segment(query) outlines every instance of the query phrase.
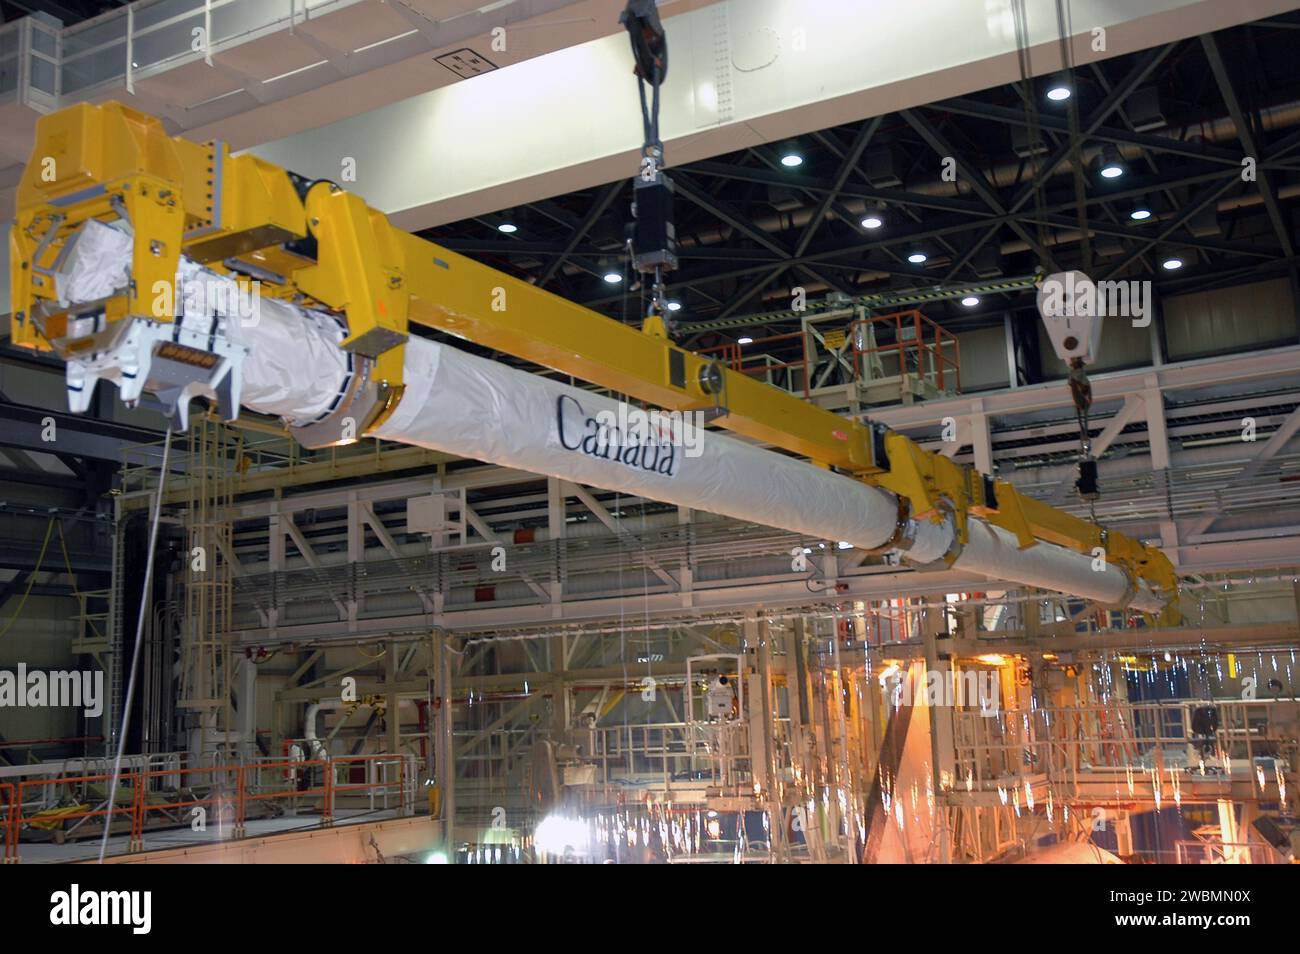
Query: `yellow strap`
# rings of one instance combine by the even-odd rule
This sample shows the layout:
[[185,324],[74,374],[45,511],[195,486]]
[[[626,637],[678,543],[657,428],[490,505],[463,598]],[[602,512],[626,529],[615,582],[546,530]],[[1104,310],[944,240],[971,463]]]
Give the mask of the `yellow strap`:
[[40,553],[35,567],[32,572],[21,600],[14,614],[0,631],[0,639],[6,634],[20,616],[33,586],[37,576],[40,571],[56,518],[51,517],[49,521]]

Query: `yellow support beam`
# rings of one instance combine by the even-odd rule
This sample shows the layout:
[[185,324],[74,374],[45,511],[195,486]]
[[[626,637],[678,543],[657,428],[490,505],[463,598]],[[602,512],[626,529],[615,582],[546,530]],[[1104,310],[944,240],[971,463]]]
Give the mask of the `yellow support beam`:
[[69,352],[95,347],[98,337],[68,338],[69,314],[60,314],[49,274],[65,242],[89,219],[129,218],[134,228],[133,282],[125,294],[101,303],[107,327],[129,318],[171,321],[157,306],[159,289],[169,290],[181,252],[220,271],[228,267],[259,276],[263,293],[326,308],[346,316],[349,333],[341,346],[376,361],[373,376],[386,395],[367,426],[373,430],[401,397],[403,347],[410,323],[422,324],[669,410],[705,410],[718,425],[894,492],[907,500],[915,517],[936,520],[951,512],[963,542],[969,514],[1014,533],[1023,548],[1042,540],[1088,553],[1102,546],[1108,559],[1164,592],[1176,590],[1174,568],[1160,551],[1073,517],[894,434],[845,418],[672,343],[652,321],[641,331],[393,227],[384,215],[330,182],[308,182],[253,157],[231,157],[221,142],[202,145],[167,136],[158,121],[114,102],[99,106],[83,104],[38,119],[36,147],[19,188],[17,223],[12,233],[14,344]]

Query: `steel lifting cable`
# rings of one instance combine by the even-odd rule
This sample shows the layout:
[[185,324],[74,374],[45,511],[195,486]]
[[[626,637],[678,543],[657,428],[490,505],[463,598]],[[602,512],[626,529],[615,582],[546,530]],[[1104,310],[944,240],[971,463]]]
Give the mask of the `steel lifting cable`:
[[[1012,9],[1015,32],[1018,64],[1021,82],[1021,95],[1026,117],[1028,149],[1031,156],[1035,154],[1040,142],[1040,129],[1035,101],[1030,47],[1031,43],[1026,5],[1026,0],[1012,0]],[[1045,184],[1041,180],[1033,187],[1036,227],[1040,249],[1040,272],[1052,267],[1050,261],[1044,261],[1044,255],[1048,247],[1048,239],[1046,219]],[[1036,171],[1031,168],[1030,172],[1031,178],[1038,178]]]
[[[1082,142],[1078,114],[1078,100],[1070,42],[1072,18],[1068,0],[1055,0],[1058,39],[1062,73],[1071,93],[1068,105],[1070,152],[1080,237],[1081,267],[1086,275],[1091,268],[1091,246],[1087,221],[1086,184],[1082,162]],[[1097,523],[1095,504],[1096,495],[1095,464],[1092,457],[1089,416],[1092,394],[1081,360],[1070,364],[1069,382],[1079,428],[1079,455],[1080,479],[1075,488],[1088,503],[1091,522]],[[1012,5],[1022,89],[1022,98],[1026,115],[1031,155],[1039,146],[1039,128],[1030,57],[1031,42],[1025,0],[1014,0]],[[1048,246],[1046,208],[1046,181],[1050,170],[1044,168],[1034,175],[1035,184],[1033,192],[1040,248],[1040,274],[1055,269]]]
[[[1090,273],[1092,263],[1091,244],[1086,201],[1086,182],[1084,174],[1082,156],[1082,137],[1080,132],[1078,106],[1080,97],[1072,93],[1067,109],[1071,147],[1071,161],[1074,173],[1073,177],[1080,236],[1081,268],[1085,274]],[[1073,93],[1076,85],[1074,64],[1070,44],[1072,33],[1072,14],[1069,8],[1069,0],[1056,0],[1059,43],[1063,70]]]
[[98,858],[101,865],[105,858],[123,757],[129,728],[144,626],[153,578],[154,554],[166,482],[173,429],[169,423],[165,434],[160,472],[146,554],[145,571],[126,694],[121,715],[119,735],[109,787],[103,831]]

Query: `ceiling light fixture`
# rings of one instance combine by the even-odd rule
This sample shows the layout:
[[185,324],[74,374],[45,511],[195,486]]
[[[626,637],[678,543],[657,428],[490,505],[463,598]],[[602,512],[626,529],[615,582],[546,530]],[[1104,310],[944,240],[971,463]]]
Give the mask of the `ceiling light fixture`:
[[782,147],[781,164],[788,168],[794,168],[803,164],[804,159],[795,140],[789,140]]
[[1063,72],[1050,77],[1046,84],[1045,93],[1047,100],[1056,103],[1061,103],[1070,99],[1072,95],[1072,87],[1069,76]]
[[1125,168],[1123,160],[1117,149],[1112,144],[1103,148],[1097,159],[1098,173],[1103,179],[1113,179],[1123,176],[1125,172]]

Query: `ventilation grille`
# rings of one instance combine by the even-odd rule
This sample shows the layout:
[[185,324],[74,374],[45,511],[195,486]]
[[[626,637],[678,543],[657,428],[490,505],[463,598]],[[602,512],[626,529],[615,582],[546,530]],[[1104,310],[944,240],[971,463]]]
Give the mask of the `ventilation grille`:
[[436,61],[463,78],[471,77],[495,70],[497,66],[467,47],[437,56]]

